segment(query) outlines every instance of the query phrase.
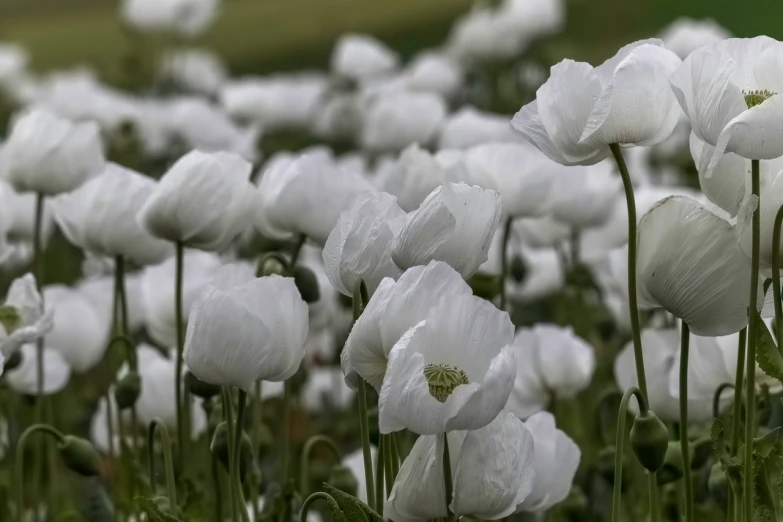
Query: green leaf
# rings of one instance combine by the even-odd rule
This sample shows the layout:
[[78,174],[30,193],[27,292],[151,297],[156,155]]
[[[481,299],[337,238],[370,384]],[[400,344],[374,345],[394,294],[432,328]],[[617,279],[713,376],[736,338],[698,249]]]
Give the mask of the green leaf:
[[724,432],[725,430],[724,425],[720,418],[715,418],[712,423],[710,436],[711,438],[714,452],[724,466],[728,465],[729,457],[724,439]]
[[762,458],[755,461],[753,467],[754,475],[753,479],[754,489],[753,493],[755,502],[755,506],[753,514],[753,522],[772,522],[777,520],[777,513],[778,509],[777,502],[777,495],[774,496],[769,479],[769,469],[767,463],[772,464],[772,462]]
[[148,516],[152,522],[182,522],[180,519],[168,513],[163,512],[153,500],[145,497],[135,497],[135,500],[138,505]]
[[769,457],[771,453],[776,447],[779,434],[780,428],[778,427],[762,436],[754,439],[754,454],[757,456],[765,459]]
[[355,497],[348,494],[325,483],[323,485],[325,492],[332,496],[347,519],[347,522],[383,522],[383,518],[371,508]]
[[755,325],[756,348],[755,352],[756,360],[760,368],[769,376],[783,382],[783,359],[775,343],[774,339],[766,325],[759,315],[757,314]]

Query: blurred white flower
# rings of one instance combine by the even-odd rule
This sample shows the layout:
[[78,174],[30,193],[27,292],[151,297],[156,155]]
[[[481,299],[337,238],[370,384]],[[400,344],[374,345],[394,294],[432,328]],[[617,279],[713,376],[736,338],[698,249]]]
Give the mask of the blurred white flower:
[[563,26],[565,19],[565,2],[561,0],[503,0],[499,9],[502,20],[516,31],[523,34],[528,40],[559,31]]
[[282,158],[264,171],[259,182],[258,193],[255,210],[255,224],[261,235],[272,238],[284,238],[294,234],[303,234],[319,245],[323,245],[340,217],[341,212],[347,208],[358,194],[373,188],[360,174],[339,168],[329,153],[317,152]]
[[586,63],[564,60],[552,67],[550,78],[538,89],[536,100],[524,106],[513,118],[511,125],[554,161],[566,165],[588,165],[598,163],[610,153],[608,145],[615,143],[647,146],[663,141],[671,134],[678,121],[680,112],[668,81],[669,77],[680,64],[680,59],[673,53],[663,48],[660,40],[645,40],[626,45],[614,56],[596,68]]
[[203,382],[223,386],[235,386],[247,392],[256,381],[284,381],[292,376],[299,367],[304,356],[304,346],[308,332],[308,309],[292,278],[273,276],[256,278],[252,267],[243,265],[226,265],[217,270],[191,307],[183,356],[190,371]]
[[234,154],[224,152],[208,153],[194,150],[179,159],[166,173],[157,184],[138,212],[138,219],[143,228],[154,237],[174,242],[180,242],[190,247],[218,251],[225,249],[242,231],[251,218],[255,190],[249,179],[252,169],[251,164]]
[[565,285],[565,273],[561,257],[555,249],[527,249],[523,248],[520,253],[521,258],[524,268],[524,276],[519,283],[511,277],[506,280],[506,293],[511,301],[528,302],[547,297],[561,290]]
[[316,106],[312,132],[320,138],[338,141],[342,140],[352,142],[359,138],[366,108],[360,96],[354,92],[346,93],[331,93],[331,94],[322,98]]
[[[34,234],[36,215],[37,196],[33,193],[17,193],[12,190],[8,193],[3,195],[9,198],[8,205],[12,214],[11,223],[11,227],[8,232],[10,241],[32,241]],[[47,199],[44,203],[41,219],[41,239],[42,245],[47,245],[55,229],[54,224],[51,200]]]
[[465,277],[471,276],[488,257],[489,246],[501,216],[501,204],[499,195],[494,191],[464,184],[445,183],[432,192],[417,210],[410,213],[406,222],[392,243],[392,258],[395,264],[404,270],[414,266],[427,264],[434,259],[448,263]]
[[[640,220],[638,233],[639,241],[637,282],[640,308],[662,307],[688,324],[694,334],[705,336],[725,335],[739,331],[747,325],[748,293],[750,274],[749,262],[741,253],[737,245],[735,227],[703,207],[697,201],[681,196],[672,196],[661,201]],[[759,292],[759,310],[763,301],[763,292]]]
[[558,246],[570,237],[571,231],[569,227],[550,216],[546,216],[538,218],[524,218],[515,220],[513,224],[513,230],[521,239],[522,245],[532,248],[552,248]]
[[228,77],[225,64],[219,55],[207,49],[185,49],[172,51],[164,55],[161,61],[159,74],[162,79],[170,82],[187,91],[205,95],[216,95]]
[[399,205],[404,211],[409,212],[416,210],[431,192],[446,181],[446,171],[438,157],[421,148],[416,144],[412,144],[404,149],[396,160],[392,160],[383,164],[378,170],[376,176],[382,189],[396,197]]
[[22,46],[12,43],[8,43],[0,42],[0,89],[6,88],[25,74],[29,59],[29,54]]
[[[452,513],[458,516],[468,515],[487,520],[499,520],[513,513],[517,505],[523,502],[530,493],[534,483],[534,439],[527,427],[511,414],[503,412],[492,422],[479,430],[450,432],[445,434],[420,436],[403,463],[390,495],[384,506],[384,514],[396,522],[412,522],[448,517]],[[448,436],[448,447],[452,473],[453,499],[448,508],[443,479],[444,436]]]
[[[113,324],[114,281],[113,269],[111,275],[104,275],[92,277],[86,277],[77,283],[76,288],[86,299],[90,300],[97,311],[104,317],[104,321],[109,325]],[[125,288],[128,317],[128,324],[131,332],[143,327],[145,314],[142,296],[142,272],[135,272],[131,273],[125,272]]]
[[42,298],[37,288],[35,277],[29,273],[15,279],[11,284],[3,304],[0,308],[0,354],[7,358],[19,349],[22,344],[35,342],[49,332],[53,326],[53,313],[45,311]]
[[[697,169],[700,187],[707,199],[727,212],[732,217],[736,216],[746,195],[746,185],[749,185],[751,166],[751,161],[733,153],[727,153],[721,156],[708,178],[709,165],[714,152],[714,147],[703,141],[693,132],[691,132],[689,142],[690,151]],[[760,168],[767,172],[767,166],[771,163],[778,167],[780,162],[775,160],[760,162]]]
[[533,438],[534,455],[532,464],[535,470],[532,490],[522,503],[517,506],[516,512],[540,512],[545,511],[566,499],[571,489],[574,477],[579,466],[581,455],[580,449],[572,439],[556,426],[554,417],[550,412],[542,411],[531,415],[524,423]]
[[666,47],[683,59],[697,49],[706,45],[713,44],[731,37],[731,33],[712,19],[695,20],[687,17],[680,17],[675,20],[664,29],[660,36]]
[[356,393],[345,384],[340,367],[312,367],[308,373],[308,379],[302,392],[302,400],[307,409],[314,412],[321,412],[330,408],[344,409],[350,406],[355,397]]
[[139,225],[135,218],[137,213],[152,194],[156,186],[155,181],[134,171],[113,163],[108,163],[102,174],[73,191],[53,198],[51,202],[55,220],[70,242],[88,252],[100,255],[125,257],[140,265],[159,263],[174,252],[172,245],[151,235]]
[[53,195],[73,190],[91,177],[99,174],[104,164],[104,157],[98,127],[94,122],[75,123],[62,119],[45,110],[34,109],[19,114],[12,125],[9,137],[3,148],[5,177],[20,192],[36,192],[48,195]]
[[97,310],[92,301],[73,288],[58,284],[43,287],[43,296],[46,310],[54,315],[54,327],[45,337],[45,344],[48,348],[57,350],[76,373],[85,373],[101,361],[106,350],[109,339],[111,325],[105,319],[104,312]]
[[416,55],[406,67],[402,74],[406,88],[415,91],[432,92],[448,99],[454,97],[462,86],[464,71],[458,63],[447,56],[436,52],[427,51]]
[[427,145],[435,140],[446,117],[447,109],[445,102],[440,96],[429,92],[412,92],[398,91],[372,97],[368,100],[363,117],[360,141],[362,148],[374,152],[400,151],[412,143]]
[[[342,464],[351,470],[357,481],[357,498],[363,502],[367,503],[366,482],[364,463],[363,450],[364,449],[360,448],[344,456]],[[371,457],[374,467],[377,463],[377,448],[373,445],[370,446]]]
[[623,193],[622,182],[619,176],[615,174],[613,165],[606,160],[595,165],[583,167],[578,166],[562,169],[556,173],[551,203],[552,217],[556,220],[569,226],[573,229],[580,230],[602,226],[609,218],[614,210],[614,204]]
[[383,280],[351,331],[341,355],[341,362],[346,381],[350,385],[355,384],[358,375],[379,391],[383,383],[390,352],[400,338],[410,329],[426,318],[430,310],[440,302],[441,298],[448,299],[472,295],[472,291],[459,274],[445,263],[434,261],[425,266],[418,266],[405,271],[398,281],[388,278]]
[[531,329],[521,329],[515,335],[513,347],[517,356],[516,379],[506,409],[523,419],[546,408],[552,395],[564,398],[574,397],[589,386],[596,367],[596,358],[594,348],[574,333],[571,328],[547,324],[538,324]]
[[524,48],[528,41],[525,35],[516,32],[512,27],[504,26],[503,15],[500,10],[487,7],[476,7],[464,15],[453,24],[446,45],[447,54],[462,63],[470,64],[474,62],[510,59],[520,53]]
[[[121,447],[121,440],[119,436],[119,409],[114,398],[112,389],[109,394],[99,399],[97,408],[90,421],[90,440],[101,453],[108,454],[113,447],[114,455],[119,455]],[[123,422],[127,423],[131,422],[130,410],[123,411]],[[109,414],[110,410],[112,415],[112,420],[113,439],[110,443],[109,422]]]
[[[768,164],[761,172],[761,191],[762,201],[759,209],[760,217],[760,267],[762,274],[768,277],[772,277],[773,238],[774,222],[778,211],[783,203],[783,162],[783,158],[760,162],[761,165]],[[749,261],[751,259],[752,243],[752,227],[747,221],[739,220],[738,226],[739,244],[741,250]],[[781,247],[778,256],[783,252],[783,247]],[[728,155],[722,157],[723,161]],[[739,209],[741,215],[743,210]]]
[[[10,388],[17,393],[27,395],[38,395],[39,388],[38,373],[38,352],[36,344],[23,344],[19,350],[21,354],[21,363],[15,368],[3,374],[4,379]],[[58,351],[44,346],[42,353],[43,357],[43,378],[42,389],[43,395],[49,395],[57,393],[66,387],[70,378],[71,370],[68,364]]]
[[362,80],[389,73],[399,66],[399,57],[387,46],[372,36],[348,33],[341,36],[333,49],[331,59],[331,69],[334,74],[353,80]]
[[469,106],[460,109],[447,117],[441,129],[438,143],[439,149],[463,149],[486,143],[519,143],[525,141],[510,125],[506,116],[481,111]]
[[142,31],[162,31],[178,33],[192,38],[203,32],[211,25],[217,14],[220,0],[123,0],[120,8],[123,21],[135,29]]

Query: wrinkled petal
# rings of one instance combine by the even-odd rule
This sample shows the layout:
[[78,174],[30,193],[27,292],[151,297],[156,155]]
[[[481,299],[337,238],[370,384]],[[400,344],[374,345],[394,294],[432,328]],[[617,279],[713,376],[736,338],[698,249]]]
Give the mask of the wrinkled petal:
[[690,148],[698,173],[700,187],[708,200],[717,205],[733,217],[737,215],[740,205],[746,194],[746,179],[749,174],[750,168],[748,160],[732,153],[723,154],[713,170],[710,177],[707,177],[710,162],[714,154],[714,147],[703,141],[693,131],[690,136]]

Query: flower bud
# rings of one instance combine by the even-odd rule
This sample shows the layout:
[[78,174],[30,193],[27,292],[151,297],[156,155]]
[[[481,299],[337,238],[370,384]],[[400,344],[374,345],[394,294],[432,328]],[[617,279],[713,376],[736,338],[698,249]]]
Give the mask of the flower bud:
[[334,467],[332,470],[327,483],[333,487],[353,496],[357,496],[358,487],[358,483],[357,479],[351,470],[346,466],[341,464]]
[[716,462],[711,468],[708,480],[708,489],[711,496],[719,507],[728,505],[729,492],[728,479],[725,472],[723,470],[720,462]]
[[99,454],[93,446],[88,440],[70,435],[66,435],[58,446],[61,458],[70,469],[84,476],[95,476],[100,475],[101,469],[101,463]]
[[[211,452],[221,463],[226,471],[229,472],[229,450],[228,431],[226,422],[224,421],[218,425],[214,433],[210,448]],[[239,462],[240,466],[240,480],[244,481],[245,476],[252,462],[252,444],[249,436],[243,431],[240,447],[241,451]]]
[[116,402],[120,410],[125,410],[133,407],[136,403],[141,393],[141,379],[139,374],[135,371],[131,371],[121,378],[115,387],[114,394]]
[[637,458],[644,468],[651,472],[657,472],[663,465],[667,454],[668,442],[668,431],[665,425],[653,411],[647,410],[636,415],[630,433],[630,443]]
[[262,258],[258,265],[256,275],[259,277],[274,275],[287,276],[287,271],[286,267],[276,256],[270,255],[272,256],[262,257]]
[[219,386],[207,383],[197,378],[194,374],[189,371],[187,371],[184,378],[186,384],[192,395],[205,399],[209,399],[220,393],[221,388]]
[[23,357],[21,350],[18,350],[13,353],[6,359],[3,367],[3,371],[0,374],[3,374],[11,371],[15,369],[21,365]]
[[511,260],[509,267],[509,272],[511,277],[514,281],[518,283],[522,283],[525,279],[527,272],[527,268],[523,259],[520,255],[515,255]]
[[320,291],[317,279],[312,270],[302,265],[297,265],[293,270],[293,275],[296,286],[300,293],[303,300],[308,304],[313,303],[318,301],[320,297]]

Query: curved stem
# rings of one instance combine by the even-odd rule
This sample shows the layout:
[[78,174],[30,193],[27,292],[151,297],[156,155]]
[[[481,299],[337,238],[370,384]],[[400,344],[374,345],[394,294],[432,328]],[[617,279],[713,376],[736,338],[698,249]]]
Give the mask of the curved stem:
[[780,240],[781,226],[783,223],[783,204],[778,210],[775,217],[773,230],[772,249],[772,270],[774,306],[775,314],[776,338],[779,349],[781,349],[783,337],[783,304],[781,300],[780,258],[779,260]]
[[221,388],[221,393],[223,404],[224,420],[226,424],[228,436],[229,456],[229,468],[228,472],[229,478],[229,484],[230,500],[232,516],[232,522],[236,522],[239,520],[238,505],[238,501],[236,497],[236,490],[233,485],[233,474],[231,468],[233,461],[234,424],[232,404],[232,400],[229,388],[225,386]]
[[[748,493],[753,491],[753,441],[755,430],[755,356],[756,335],[755,327],[758,316],[757,300],[760,254],[760,217],[761,199],[752,215],[752,243],[750,293],[749,305],[748,342],[746,357],[746,409],[744,470],[745,514],[746,521],[751,521],[753,513],[753,495]],[[760,160],[752,160],[752,167],[751,186],[753,195],[760,198]]]
[[693,522],[693,484],[691,475],[690,458],[690,445],[688,435],[688,391],[687,387],[688,377],[689,340],[690,334],[688,324],[682,321],[679,381],[680,432],[680,441],[683,464],[683,480],[685,487],[685,522]]
[[300,460],[302,468],[300,479],[300,494],[305,494],[309,485],[309,467],[310,455],[314,447],[319,444],[322,444],[329,448],[339,464],[342,460],[342,455],[335,441],[330,437],[323,435],[313,435],[305,443],[303,447]]
[[503,230],[501,252],[501,272],[499,284],[499,310],[505,310],[507,297],[506,292],[506,282],[508,275],[508,261],[507,257],[508,245],[513,223],[513,217],[508,217],[505,223]]
[[[628,402],[632,396],[636,396],[640,412],[647,412],[647,402],[639,389],[635,387],[631,387],[625,391],[621,400],[618,414],[616,436],[616,447],[614,467],[614,483],[612,501],[612,515],[611,522],[618,522],[619,518],[622,491],[621,489],[623,470],[622,464],[624,452],[625,430]],[[655,500],[652,494],[650,495],[651,511],[652,513],[652,504]]]
[[444,442],[443,449],[443,473],[445,489],[446,509],[446,520],[452,520],[452,514],[450,511],[450,506],[453,496],[453,489],[451,465],[450,454],[447,433],[443,433],[443,438]]
[[148,455],[148,469],[151,488],[154,495],[155,488],[154,461],[154,440],[156,429],[159,433],[162,440],[162,447],[164,458],[165,474],[167,493],[170,505],[171,513],[176,515],[177,511],[177,504],[176,489],[173,462],[171,450],[171,440],[165,423],[159,418],[155,418],[150,423],[148,427],[147,437]]
[[38,423],[27,428],[20,437],[16,447],[16,451],[14,472],[14,480],[16,483],[17,517],[20,522],[23,518],[24,488],[24,449],[26,441],[33,434],[40,431],[50,435],[56,439],[59,443],[63,442],[64,438],[63,434],[51,426],[46,424]]
[[729,383],[722,383],[716,390],[713,396],[713,409],[712,407],[713,414],[713,418],[718,418],[720,415],[720,406],[721,398],[723,393],[726,389],[730,389],[735,390],[734,384]]
[[185,424],[184,413],[185,404],[183,403],[184,399],[183,388],[183,356],[184,342],[182,324],[184,318],[182,301],[184,268],[184,247],[181,242],[177,242],[176,247],[175,302],[175,314],[177,350],[175,384],[178,449],[180,457],[180,467],[184,463],[185,447],[187,442],[186,435],[188,428]]
[[327,493],[323,492],[315,492],[308,496],[303,503],[300,512],[299,518],[300,522],[307,522],[308,518],[307,516],[310,505],[317,500],[323,500],[328,502],[333,509],[337,507],[337,504],[333,497]]
[[741,422],[742,395],[744,371],[747,334],[747,328],[743,328],[739,333],[737,363],[734,386],[735,392],[733,404],[733,412],[731,442],[731,454],[736,455],[739,449],[739,445]]
[[250,522],[248,511],[245,504],[243,491],[242,490],[240,461],[242,444],[243,428],[247,399],[247,392],[239,388],[238,393],[238,404],[235,433],[234,434],[232,472],[232,484],[236,489],[236,495],[239,505],[241,517],[244,522]]

